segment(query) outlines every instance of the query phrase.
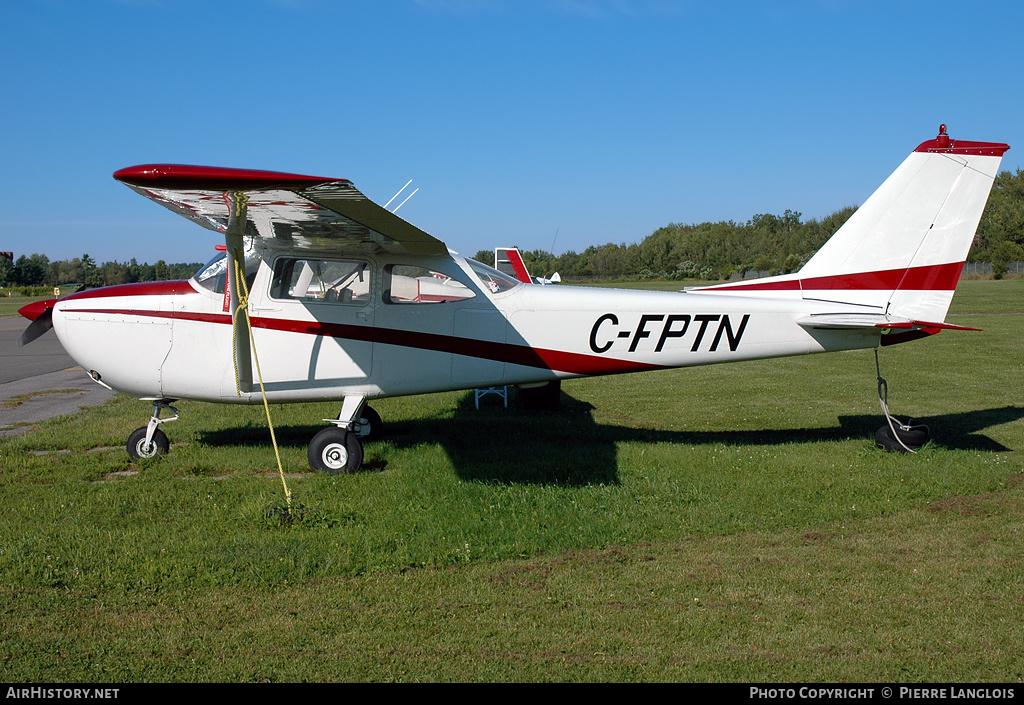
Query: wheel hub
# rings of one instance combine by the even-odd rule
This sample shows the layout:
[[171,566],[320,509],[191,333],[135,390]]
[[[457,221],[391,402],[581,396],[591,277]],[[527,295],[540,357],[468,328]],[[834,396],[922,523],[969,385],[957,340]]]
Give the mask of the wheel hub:
[[346,467],[348,460],[348,451],[344,444],[335,442],[327,445],[322,452],[322,458],[325,465],[332,469],[342,469]]

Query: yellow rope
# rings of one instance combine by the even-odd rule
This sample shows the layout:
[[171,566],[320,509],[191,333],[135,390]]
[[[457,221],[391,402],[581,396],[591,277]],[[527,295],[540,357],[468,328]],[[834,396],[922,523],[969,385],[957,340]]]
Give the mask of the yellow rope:
[[[251,321],[248,309],[248,297],[249,293],[245,279],[239,272],[239,265],[236,257],[232,256],[235,272],[236,281],[240,289],[239,304],[233,317],[232,343],[234,348],[237,338],[237,321],[239,312],[244,312],[248,327],[251,346],[262,395],[262,399],[265,410],[280,477],[283,486],[289,514],[291,515],[292,497],[286,482],[272,421],[257,353]],[[237,395],[241,396],[238,368],[237,354],[233,354],[234,362]]]

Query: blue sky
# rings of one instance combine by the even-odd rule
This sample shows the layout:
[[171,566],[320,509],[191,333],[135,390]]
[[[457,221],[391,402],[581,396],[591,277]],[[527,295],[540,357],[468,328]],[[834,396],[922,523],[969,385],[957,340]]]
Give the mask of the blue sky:
[[1003,170],[1024,166],[1024,61],[1019,47],[1024,11],[1020,2],[860,1],[695,2],[664,0],[203,0],[0,0],[0,249],[61,259],[88,253],[97,261],[205,261],[218,237],[134,194],[110,175],[128,165],[163,162],[265,169],[346,178],[382,205],[409,180],[420,190],[398,213],[464,254],[511,245],[560,253],[610,242],[637,242],[668,222],[739,221],[791,209],[811,219],[863,201],[919,142],[933,138],[941,121],[957,139],[1009,142]]

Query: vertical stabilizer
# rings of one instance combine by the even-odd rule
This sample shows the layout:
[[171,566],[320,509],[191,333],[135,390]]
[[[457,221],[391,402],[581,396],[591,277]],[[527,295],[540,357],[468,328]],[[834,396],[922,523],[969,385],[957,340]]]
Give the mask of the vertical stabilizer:
[[1006,144],[950,140],[943,125],[937,138],[922,143],[826,243],[798,273],[803,298],[860,304],[907,318],[940,322],[944,319],[1004,152],[1009,148]]
[[495,268],[504,273],[511,275],[521,282],[526,283],[532,283],[532,279],[529,274],[520,252],[517,248],[511,248],[499,247],[495,249]]

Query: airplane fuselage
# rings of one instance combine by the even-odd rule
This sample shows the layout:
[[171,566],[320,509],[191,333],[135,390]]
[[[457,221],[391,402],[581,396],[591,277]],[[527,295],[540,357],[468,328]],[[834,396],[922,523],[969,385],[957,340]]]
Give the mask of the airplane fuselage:
[[[255,370],[260,369],[269,402],[294,402],[335,399],[351,395],[372,398],[509,384],[529,384],[564,378],[661,369],[876,346],[878,332],[807,330],[796,321],[820,310],[857,312],[859,308],[801,299],[559,286],[520,285],[494,292],[461,257],[415,258],[362,256],[345,260],[360,265],[360,288],[345,302],[285,292],[280,273],[296,255],[269,251],[260,260],[248,300],[254,345],[252,384],[236,384],[233,339],[249,335],[244,325],[234,325],[232,311],[222,287],[203,287],[196,280],[132,284],[85,291],[61,299],[54,307],[53,325],[64,347],[83,368],[114,389],[142,398],[254,403],[261,401]],[[400,300],[394,292],[416,279],[392,274],[412,265],[431,270],[439,285],[421,276],[419,296]],[[330,256],[303,255],[301,262],[329,262]]]

